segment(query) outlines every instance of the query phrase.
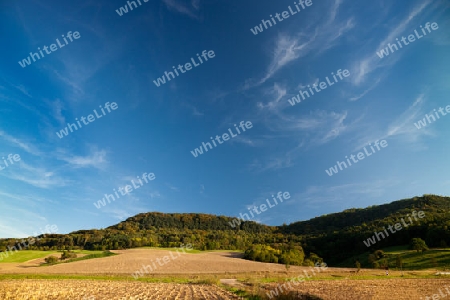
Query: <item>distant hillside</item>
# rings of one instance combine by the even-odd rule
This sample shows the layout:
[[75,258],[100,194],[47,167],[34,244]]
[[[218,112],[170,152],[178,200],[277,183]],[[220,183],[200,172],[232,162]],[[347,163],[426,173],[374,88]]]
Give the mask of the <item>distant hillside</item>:
[[[450,213],[450,198],[432,195],[424,195],[387,204],[360,209],[352,209],[282,226],[268,226],[249,221],[243,221],[236,227],[231,226],[237,219],[224,216],[192,213],[161,213],[157,212],[141,213],[117,224],[104,229],[80,230],[65,235],[57,234],[47,235],[26,248],[34,250],[81,249],[96,250],[104,250],[130,248],[146,246],[159,247],[178,247],[183,243],[191,243],[195,249],[204,250],[249,250],[252,257],[262,260],[269,259],[276,261],[275,256],[284,257],[293,253],[304,253],[306,258],[312,252],[318,255],[329,265],[338,264],[353,256],[385,247],[408,244],[412,238],[419,237],[425,240],[429,247],[442,247],[450,244]],[[367,248],[363,242],[389,225],[394,225],[413,210],[425,212],[425,217],[391,236],[386,238]],[[19,243],[20,239],[0,239],[0,252]]]
[[[252,244],[278,243],[282,243],[287,237],[280,235],[274,239],[273,234],[276,228],[250,221],[235,222],[235,218],[205,214],[191,213],[170,213],[150,212],[139,214],[115,225],[102,229],[78,230],[65,235],[59,234],[46,235],[27,248],[35,250],[53,250],[70,248],[77,249],[100,250],[109,250],[147,246],[156,247],[178,247],[183,243],[192,243],[196,249],[205,250],[225,249],[230,250],[244,250]],[[0,251],[5,250],[7,246],[11,246],[19,241],[19,239],[0,239]],[[299,243],[299,237],[293,236],[290,240]]]
[[[313,251],[330,263],[339,263],[349,257],[363,253],[369,250],[380,249],[384,247],[403,245],[408,244],[412,238],[419,237],[425,240],[429,247],[443,247],[450,244],[450,197],[444,197],[433,195],[423,195],[425,196],[397,201],[387,204],[360,209],[351,209],[340,213],[336,213],[319,217],[306,221],[298,222],[279,228],[281,233],[299,235],[303,237],[303,246],[306,251]],[[377,242],[369,248],[362,242],[374,236],[374,232],[381,232],[390,225],[400,222],[402,217],[408,223],[407,214],[411,214],[412,210],[425,212],[425,217],[416,221],[411,225]]]
[[233,228],[230,224],[235,224],[233,221],[234,218],[223,216],[219,216],[207,214],[189,213],[167,213],[151,212],[149,213],[142,213],[129,218],[125,221],[113,226],[108,227],[108,229],[125,230],[132,230],[136,231],[141,230],[146,230],[160,228],[171,228],[181,230],[219,230],[226,231],[239,229],[251,233],[271,233],[272,231],[271,227],[266,225],[255,223],[257,222],[241,222],[238,228]]
[[432,195],[425,195],[422,197],[415,197],[411,199],[406,199],[392,202],[387,204],[371,206],[363,209],[349,209],[342,212],[330,214],[318,217],[305,221],[296,222],[282,228],[283,233],[292,233],[300,235],[309,235],[328,233],[335,231],[345,230],[350,227],[363,225],[368,227],[375,226],[374,228],[381,223],[391,224],[394,219],[404,217],[413,210],[422,210],[430,215],[437,217],[443,217],[450,208],[450,197],[443,197]]

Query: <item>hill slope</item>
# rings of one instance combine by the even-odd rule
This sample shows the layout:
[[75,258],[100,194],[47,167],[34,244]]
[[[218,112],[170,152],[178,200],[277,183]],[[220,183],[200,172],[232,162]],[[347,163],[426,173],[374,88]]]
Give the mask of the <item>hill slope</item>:
[[450,207],[450,197],[443,197],[432,195],[425,195],[422,197],[415,197],[411,199],[407,199],[396,201],[386,204],[376,206],[372,206],[362,209],[349,209],[342,212],[330,214],[318,217],[305,221],[295,222],[282,229],[284,233],[307,234],[321,234],[326,232],[330,232],[344,230],[350,227],[366,224],[370,228],[370,224],[374,224],[392,221],[399,218],[404,217],[414,209],[418,211],[422,210],[430,215],[440,218],[442,214],[449,211]]
[[[450,225],[450,198],[432,195],[423,195],[425,196],[397,201],[387,204],[360,209],[352,209],[342,212],[319,217],[307,221],[297,222],[280,228],[281,233],[300,235],[304,238],[303,244],[307,251],[313,251],[326,259],[330,263],[339,263],[349,257],[363,253],[367,251],[392,246],[396,246],[408,244],[412,238],[419,237],[425,240],[429,247],[444,247],[450,243],[450,233],[448,229]],[[362,242],[374,237],[374,232],[383,232],[389,225],[394,226],[396,223],[400,223],[402,218],[409,224],[408,217],[414,209],[416,212],[423,211],[425,215],[422,219],[414,220],[412,225],[383,238],[369,248]]]

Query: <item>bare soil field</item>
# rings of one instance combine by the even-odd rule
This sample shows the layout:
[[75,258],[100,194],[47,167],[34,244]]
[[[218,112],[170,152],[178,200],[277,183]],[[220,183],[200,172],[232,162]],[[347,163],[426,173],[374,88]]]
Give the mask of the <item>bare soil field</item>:
[[[239,297],[214,285],[181,284],[169,283],[150,283],[122,281],[76,280],[38,280],[0,280],[0,299],[5,300],[42,300],[78,299],[83,300],[118,299],[123,300],[161,300],[165,299],[210,300],[222,300],[240,299]],[[302,282],[295,291],[312,294],[327,300],[402,300],[419,299],[437,294],[439,289],[450,286],[450,280],[440,279],[392,279],[388,280],[345,280]],[[274,284],[266,285],[267,290],[275,288]]]
[[[320,297],[326,300],[400,300],[423,299],[427,296],[432,297],[433,294],[439,294],[438,290],[441,289],[445,293],[444,287],[450,286],[450,279],[387,279],[383,280],[344,280],[316,281],[302,282],[293,291],[312,294]],[[266,285],[267,291],[276,288],[275,284]]]
[[68,280],[4,280],[0,282],[0,299],[5,300],[23,300],[27,299],[40,300],[75,300],[73,299],[86,300],[114,299],[121,300],[167,300],[198,300],[235,300],[240,298],[218,287],[209,285],[198,285],[159,283],[150,283],[119,281]]
[[[156,259],[162,260],[164,256],[170,256],[170,251],[166,250],[142,249],[131,249],[127,250],[111,251],[120,255],[108,257],[43,267],[38,267],[40,261],[34,261],[23,263],[4,263],[0,264],[0,274],[9,274],[13,273],[20,274],[91,274],[114,275],[112,274],[130,275],[140,269],[145,265],[151,265],[154,261],[157,267],[151,274],[208,274],[258,272],[285,272],[285,266],[280,264],[263,263],[245,260],[241,259],[240,253],[228,252],[210,252],[194,254],[187,253],[180,256],[173,254],[176,259],[170,259],[170,261],[162,266],[156,263]],[[305,267],[292,266],[290,271],[294,272],[306,269]]]

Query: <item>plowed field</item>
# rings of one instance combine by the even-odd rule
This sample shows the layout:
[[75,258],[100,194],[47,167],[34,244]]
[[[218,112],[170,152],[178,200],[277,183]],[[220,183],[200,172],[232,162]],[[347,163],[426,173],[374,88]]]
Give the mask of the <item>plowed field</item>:
[[112,281],[72,280],[5,280],[0,282],[0,299],[5,300],[23,300],[27,299],[40,300],[72,300],[76,299],[85,300],[115,299],[120,300],[151,300],[198,300],[232,300],[240,298],[216,286],[204,285],[157,283],[152,283]]
[[[383,279],[381,280],[341,280],[319,281],[302,282],[292,291],[298,291],[301,293],[309,293],[327,300],[399,300],[426,299],[427,295],[431,299],[434,293],[439,295],[439,288],[443,293],[447,293],[444,287],[450,287],[450,279]],[[276,286],[272,284],[267,286],[268,290],[273,290]]]

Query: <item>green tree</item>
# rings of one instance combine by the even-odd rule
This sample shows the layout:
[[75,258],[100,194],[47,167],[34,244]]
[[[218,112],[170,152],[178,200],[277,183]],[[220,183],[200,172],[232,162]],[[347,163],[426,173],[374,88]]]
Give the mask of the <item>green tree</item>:
[[357,260],[356,259],[355,265],[357,269],[357,273],[359,273],[361,266],[360,262]]
[[389,262],[387,258],[384,258],[381,263],[382,268],[385,268],[389,266]]
[[401,255],[397,255],[396,258],[396,267],[401,269],[403,264],[402,260]]
[[375,256],[377,260],[381,259],[385,257],[385,254],[383,250],[376,250],[374,253]]
[[400,269],[402,272],[402,277],[403,275],[403,268],[402,270],[403,263],[401,255],[397,255],[396,258],[396,267]]
[[425,242],[425,241],[420,238],[413,238],[410,243],[410,249],[415,250],[418,252],[420,251],[423,252],[430,249],[428,247]]

